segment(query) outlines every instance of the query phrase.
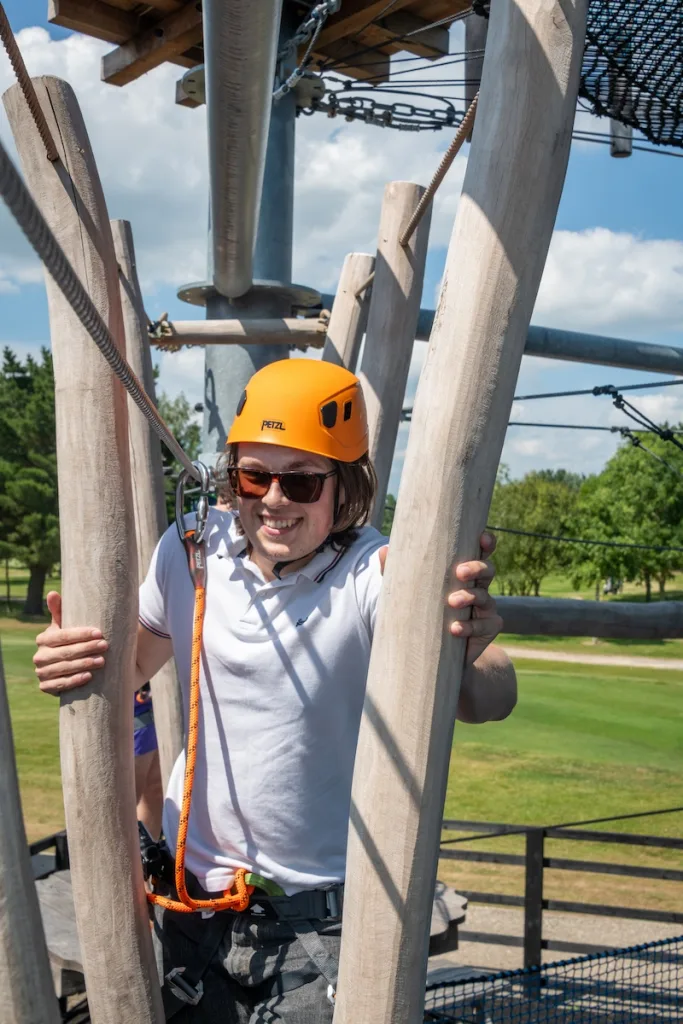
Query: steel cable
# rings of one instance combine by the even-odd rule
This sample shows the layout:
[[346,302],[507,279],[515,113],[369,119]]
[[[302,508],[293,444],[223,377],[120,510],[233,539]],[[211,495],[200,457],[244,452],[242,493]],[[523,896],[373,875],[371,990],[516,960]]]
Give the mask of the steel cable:
[[141,383],[126,360],[119,351],[110,331],[94,305],[3,146],[0,142],[0,193],[11,213],[71,307],[116,375],[148,420],[154,430],[169,450],[193,478],[199,480],[199,473],[170,430],[147,395]]
[[2,3],[0,3],[0,35],[17,80],[31,113],[38,131],[45,146],[47,159],[53,162],[59,158],[59,154],[46,119],[36,94],[35,89],[18,46]]

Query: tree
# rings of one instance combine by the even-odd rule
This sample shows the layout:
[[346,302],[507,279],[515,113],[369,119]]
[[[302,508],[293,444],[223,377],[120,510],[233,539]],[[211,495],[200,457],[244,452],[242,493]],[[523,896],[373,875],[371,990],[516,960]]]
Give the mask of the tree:
[[5,348],[0,375],[0,535],[0,556],[17,560],[29,569],[29,583],[24,612],[30,615],[42,614],[45,579],[59,559],[59,535],[53,370],[50,352],[43,347],[39,361],[29,355],[23,364],[10,349]]
[[[199,425],[193,418],[193,409],[182,391],[174,400],[170,398],[162,391],[157,402],[159,412],[179,443],[191,460],[197,459],[200,451],[201,433]],[[180,464],[167,449],[165,445],[162,445],[162,458],[164,473],[167,515],[169,523],[175,520],[175,481],[182,468]]]
[[[491,525],[533,533],[563,533],[571,521],[580,483],[580,478],[563,470],[555,471],[547,470],[529,473],[520,481],[510,480],[507,468],[503,466],[499,471],[489,517]],[[500,533],[495,558],[497,577],[503,593],[538,596],[543,579],[551,573],[565,568],[569,557],[563,545],[537,537]]]
[[387,494],[383,514],[381,532],[384,536],[389,537],[393,524],[396,506],[396,500],[395,496],[391,494]]
[[583,483],[577,504],[575,525],[576,535],[589,539],[610,540],[646,546],[642,548],[617,548],[576,546],[573,574],[576,585],[581,582],[598,584],[609,576],[644,583],[646,600],[651,600],[652,580],[658,580],[660,596],[664,596],[666,583],[683,564],[682,553],[674,551],[656,551],[653,547],[683,547],[683,452],[671,443],[650,434],[641,438],[642,448],[635,448],[629,441],[622,444],[601,473]]

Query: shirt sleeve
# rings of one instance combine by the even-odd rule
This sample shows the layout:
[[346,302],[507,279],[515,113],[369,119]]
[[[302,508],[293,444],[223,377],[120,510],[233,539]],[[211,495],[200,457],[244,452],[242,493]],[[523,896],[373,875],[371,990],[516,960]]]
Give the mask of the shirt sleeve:
[[382,582],[382,574],[379,555],[380,550],[388,543],[388,539],[378,535],[376,542],[361,556],[356,565],[355,576],[356,595],[360,612],[371,638],[374,632],[377,606]]
[[170,546],[173,536],[171,526],[162,537],[153,554],[147,575],[139,590],[139,620],[144,627],[156,635],[166,638],[170,638],[170,632],[168,628],[166,604],[164,598]]

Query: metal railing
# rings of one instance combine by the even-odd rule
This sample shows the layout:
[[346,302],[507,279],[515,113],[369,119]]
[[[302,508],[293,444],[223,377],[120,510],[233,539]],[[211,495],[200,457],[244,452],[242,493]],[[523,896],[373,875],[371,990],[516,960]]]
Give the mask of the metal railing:
[[[472,903],[522,908],[524,912],[524,936],[459,930],[459,939],[463,941],[522,947],[524,967],[541,965],[543,951],[586,953],[604,952],[606,946],[543,938],[543,911],[612,917],[666,924],[683,924],[683,912],[544,898],[545,869],[623,876],[644,879],[683,882],[683,870],[560,857],[548,855],[546,840],[600,843],[683,851],[683,839],[654,835],[612,832],[576,827],[590,822],[541,827],[448,819],[443,822],[444,831],[475,832],[473,836],[442,841],[440,859],[524,867],[524,896],[457,889]],[[511,835],[524,836],[525,854],[453,849],[454,844]],[[618,821],[638,817],[680,813],[683,808],[678,807],[658,811],[599,820]]]

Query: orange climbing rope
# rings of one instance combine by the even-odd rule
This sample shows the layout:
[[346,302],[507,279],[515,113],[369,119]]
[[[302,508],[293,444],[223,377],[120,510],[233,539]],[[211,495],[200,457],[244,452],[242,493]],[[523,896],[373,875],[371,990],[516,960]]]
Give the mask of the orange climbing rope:
[[196,762],[199,720],[201,651],[206,598],[206,566],[204,543],[195,541],[195,531],[186,531],[184,539],[195,595],[191,660],[188,731],[182,805],[179,821],[175,861],[175,882],[178,900],[152,893],[147,894],[148,901],[165,909],[183,913],[226,910],[243,911],[248,908],[250,896],[255,887],[246,883],[246,869],[238,869],[232,890],[224,892],[221,897],[199,900],[193,899],[187,891],[185,877],[185,855]]

